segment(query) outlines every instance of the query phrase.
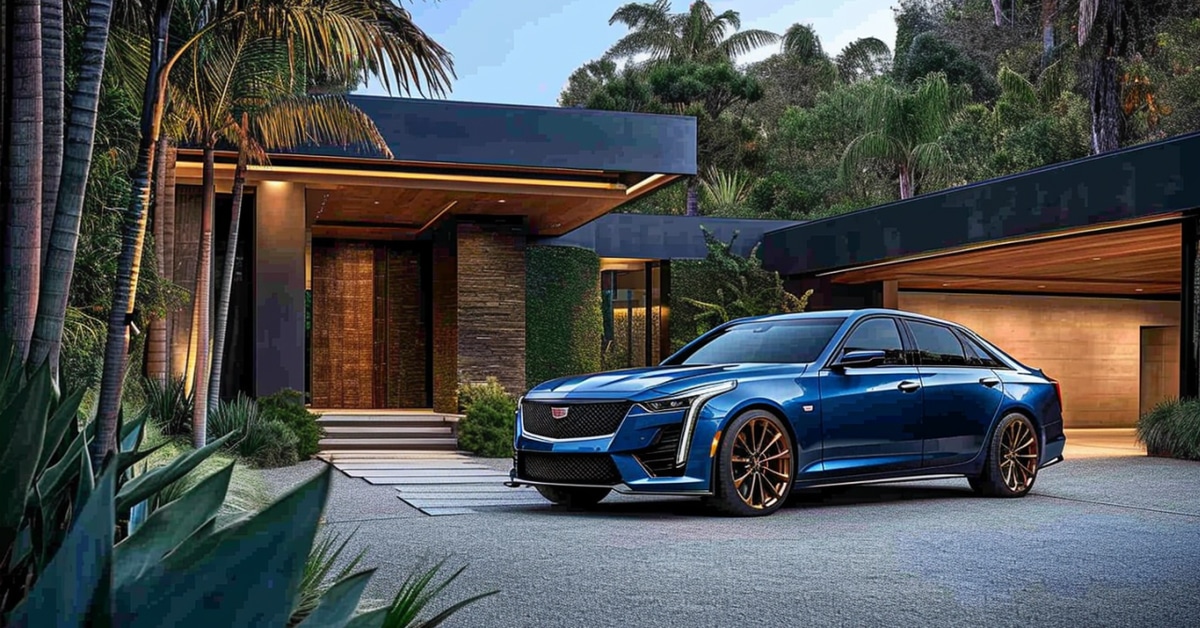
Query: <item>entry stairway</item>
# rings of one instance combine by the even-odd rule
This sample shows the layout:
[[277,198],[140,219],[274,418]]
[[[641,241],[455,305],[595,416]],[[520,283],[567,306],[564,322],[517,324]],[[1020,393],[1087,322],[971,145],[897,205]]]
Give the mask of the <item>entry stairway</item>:
[[455,451],[457,447],[455,426],[460,416],[437,413],[427,410],[318,410],[312,411],[322,415],[318,422],[324,430],[325,436],[320,442],[322,453],[363,452],[392,452]]

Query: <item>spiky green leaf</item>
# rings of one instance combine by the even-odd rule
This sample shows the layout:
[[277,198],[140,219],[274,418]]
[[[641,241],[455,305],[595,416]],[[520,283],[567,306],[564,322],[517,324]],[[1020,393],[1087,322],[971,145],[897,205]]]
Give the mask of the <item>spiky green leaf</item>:
[[42,452],[50,409],[51,395],[51,380],[48,365],[44,363],[0,412],[0,496],[0,557],[7,553],[20,526],[29,490],[34,480]]
[[299,624],[299,628],[333,628],[346,626],[353,617],[365,588],[375,570],[369,570],[344,578],[335,584],[321,596],[317,606],[312,613]]
[[213,454],[217,452],[233,434],[229,434],[211,442],[203,448],[191,451],[174,459],[171,463],[138,476],[121,487],[116,499],[117,509],[123,512],[135,504],[152,496],[156,493],[184,476]]

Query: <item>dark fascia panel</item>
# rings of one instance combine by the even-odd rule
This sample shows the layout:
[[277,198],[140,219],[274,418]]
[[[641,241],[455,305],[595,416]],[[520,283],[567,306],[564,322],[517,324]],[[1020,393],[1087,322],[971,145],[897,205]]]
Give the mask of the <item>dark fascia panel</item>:
[[766,233],[762,250],[765,265],[785,275],[809,274],[966,246],[1175,213],[1200,207],[1200,181],[1196,180],[1200,158],[1200,133],[1187,135],[930,194]]
[[702,259],[708,254],[701,227],[710,231],[721,241],[727,242],[737,233],[733,252],[745,256],[759,243],[766,232],[799,223],[795,221],[738,219],[640,214],[608,214],[562,236],[535,241],[537,245],[572,246],[593,250],[601,257],[667,260],[674,259]]
[[[397,161],[608,171],[674,175],[696,175],[696,121],[694,117],[616,112],[583,109],[489,104],[423,99],[352,95],[348,98],[374,121]],[[343,157],[378,157],[378,152],[368,149],[316,146],[294,152],[299,155]]]

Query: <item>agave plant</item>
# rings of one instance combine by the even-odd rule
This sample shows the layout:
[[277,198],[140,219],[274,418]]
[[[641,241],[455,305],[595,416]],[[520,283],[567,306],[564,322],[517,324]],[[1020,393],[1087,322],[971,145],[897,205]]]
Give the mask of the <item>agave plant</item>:
[[[171,501],[157,499],[163,490],[181,480],[226,443],[227,435],[200,449],[184,452],[167,464],[137,473],[138,464],[158,449],[141,447],[146,416],[118,424],[119,446],[93,473],[86,447],[96,436],[95,423],[78,428],[79,393],[56,397],[47,365],[29,374],[9,342],[0,340],[0,547],[0,626],[131,626],[288,626],[301,600],[306,567],[330,485],[330,466],[265,508],[220,525],[217,516],[225,502],[233,471],[232,463],[204,477]],[[298,626],[382,627],[398,614],[411,620],[417,615],[396,609],[422,609],[441,589],[423,574],[410,579],[390,606],[363,612],[358,605],[373,570],[356,571],[353,564],[322,592]],[[457,603],[425,624],[433,625],[474,600],[495,593],[491,592]],[[147,514],[151,501],[159,506]]]
[[744,170],[723,171],[711,166],[707,171],[701,183],[703,194],[703,204],[707,210],[707,214],[717,216],[736,216],[745,213],[747,201],[754,186],[754,179]]

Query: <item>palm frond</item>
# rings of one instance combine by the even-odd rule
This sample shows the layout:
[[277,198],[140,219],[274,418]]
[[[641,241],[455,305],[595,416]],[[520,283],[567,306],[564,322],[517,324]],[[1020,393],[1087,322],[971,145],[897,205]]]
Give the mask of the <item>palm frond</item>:
[[267,151],[296,148],[310,143],[321,144],[333,144],[345,147],[364,146],[372,147],[391,159],[392,154],[374,122],[363,112],[340,94],[289,96],[275,100],[267,106],[251,113],[249,134]]
[[909,164],[915,178],[919,178],[929,182],[940,182],[945,180],[950,176],[952,163],[949,154],[939,142],[930,142],[915,146],[910,154]]
[[850,83],[860,80],[867,80],[884,75],[890,70],[891,50],[883,41],[873,37],[865,37],[852,42],[842,49],[835,61],[838,67],[840,75],[843,81]]
[[872,131],[857,137],[847,145],[841,160],[839,176],[847,184],[857,178],[859,168],[871,160],[882,160],[894,163],[899,163],[907,160],[908,155],[901,145],[892,137],[881,131]]
[[787,29],[782,39],[782,49],[785,54],[806,63],[824,58],[825,54],[819,37],[812,25],[796,23]]
[[732,35],[721,44],[721,48],[730,60],[734,59],[761,47],[771,45],[779,42],[780,38],[778,34],[765,30],[751,29],[753,30],[740,31]]

